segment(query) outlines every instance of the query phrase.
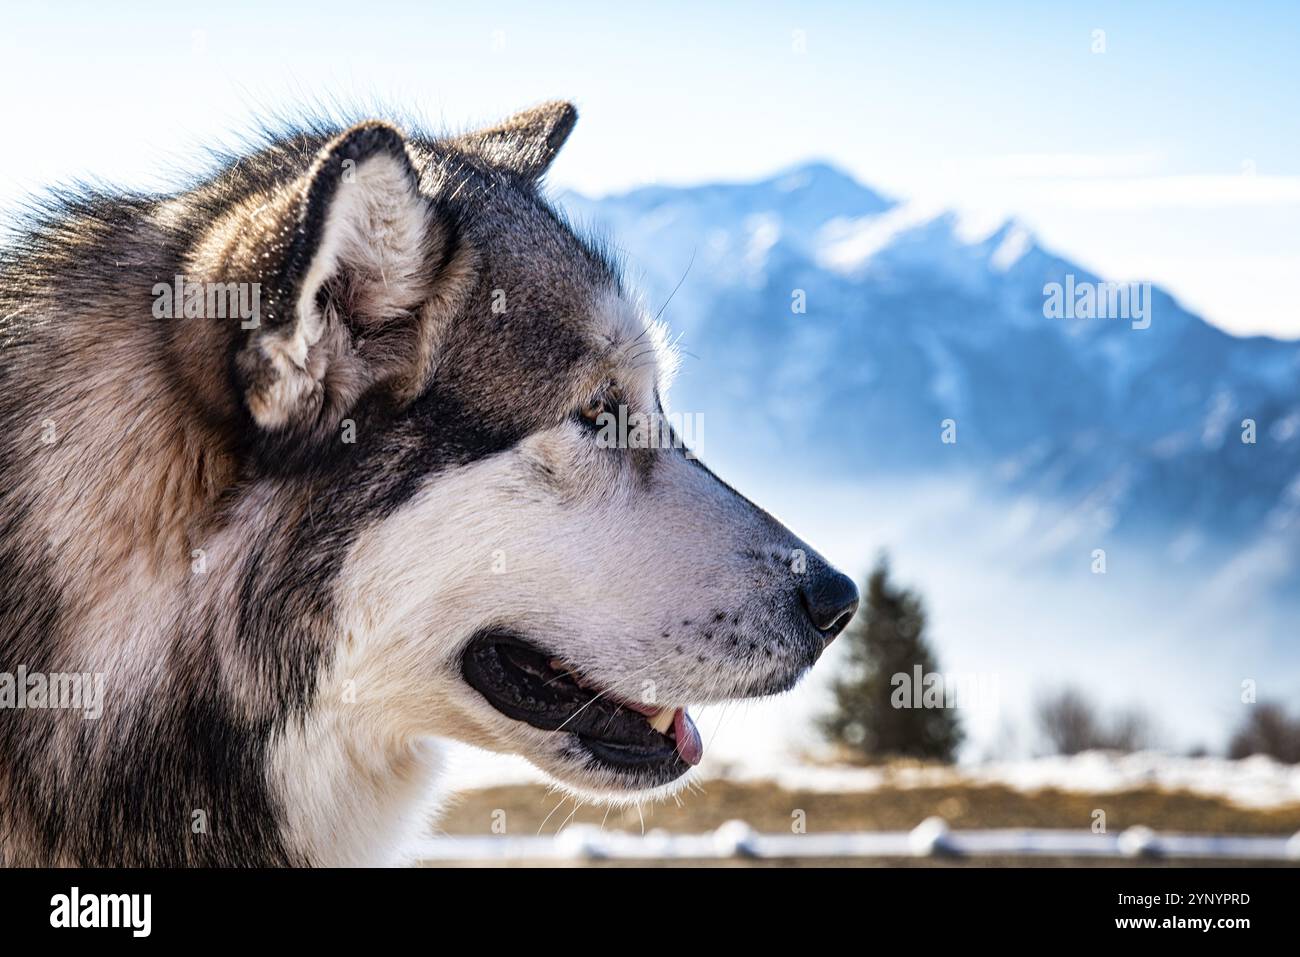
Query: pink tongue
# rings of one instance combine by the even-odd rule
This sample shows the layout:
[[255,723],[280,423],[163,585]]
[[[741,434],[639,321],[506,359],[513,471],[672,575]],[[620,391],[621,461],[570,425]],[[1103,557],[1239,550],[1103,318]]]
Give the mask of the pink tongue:
[[676,749],[680,757],[689,765],[698,765],[702,757],[703,747],[699,731],[687,712],[684,708],[680,708],[675,711],[673,721]]

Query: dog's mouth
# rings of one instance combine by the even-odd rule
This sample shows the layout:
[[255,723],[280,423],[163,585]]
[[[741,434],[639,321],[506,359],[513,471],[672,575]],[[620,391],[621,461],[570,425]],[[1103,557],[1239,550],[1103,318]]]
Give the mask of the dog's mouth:
[[699,732],[685,709],[660,707],[627,701],[589,682],[571,668],[515,634],[494,631],[478,635],[470,641],[462,657],[462,672],[466,682],[503,715],[544,731],[571,734],[596,761],[609,768],[665,783],[679,777],[701,760],[703,748]]

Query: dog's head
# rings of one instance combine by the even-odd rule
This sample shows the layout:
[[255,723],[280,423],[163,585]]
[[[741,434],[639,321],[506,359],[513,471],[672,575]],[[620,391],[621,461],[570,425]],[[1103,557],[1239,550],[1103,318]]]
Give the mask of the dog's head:
[[539,196],[538,181],[570,132],[577,114],[569,104],[548,104],[493,128],[449,139],[410,139],[384,122],[363,123],[314,146],[315,157],[305,174],[222,200],[227,210],[193,257],[197,275],[260,281],[260,315],[226,345],[236,399],[228,402],[202,374],[207,346],[181,332],[171,340],[174,362],[191,373],[195,398],[214,414],[242,417],[255,486],[302,499],[301,520],[347,529],[338,567],[313,570],[331,583],[331,620],[338,642],[331,676],[350,682],[361,707],[399,736],[440,735],[524,756],[565,784],[586,792],[631,793],[666,785],[699,760],[702,745],[685,707],[786,691],[803,675],[853,614],[858,600],[854,585],[784,527],[709,471],[682,444],[664,407],[672,360],[662,332],[625,288],[606,254],[581,237]]

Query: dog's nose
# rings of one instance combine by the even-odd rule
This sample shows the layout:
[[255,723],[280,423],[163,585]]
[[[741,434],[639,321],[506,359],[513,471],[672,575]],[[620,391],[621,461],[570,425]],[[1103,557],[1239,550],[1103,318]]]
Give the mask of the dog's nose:
[[823,568],[812,576],[800,589],[803,603],[811,621],[824,634],[827,645],[845,628],[853,616],[859,604],[859,594],[854,582],[847,576],[831,568]]

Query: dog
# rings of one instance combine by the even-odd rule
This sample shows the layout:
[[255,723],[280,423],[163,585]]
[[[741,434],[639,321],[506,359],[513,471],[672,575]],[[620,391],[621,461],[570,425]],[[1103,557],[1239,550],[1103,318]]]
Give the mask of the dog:
[[627,287],[609,250],[585,237],[545,200],[541,180],[577,120],[573,105],[553,101],[474,132],[432,137],[380,119],[276,132],[191,187],[163,197],[89,189],[51,194],[17,229],[0,262],[0,422],[0,845],[0,864],[89,866],[275,866],[400,864],[445,794],[445,739],[522,756],[574,793],[611,801],[669,794],[700,759],[703,746],[685,706],[775,694],[793,687],[855,612],[855,585],[774,519],[710,472],[682,443],[611,434],[610,423],[662,416],[674,358],[664,331]]

